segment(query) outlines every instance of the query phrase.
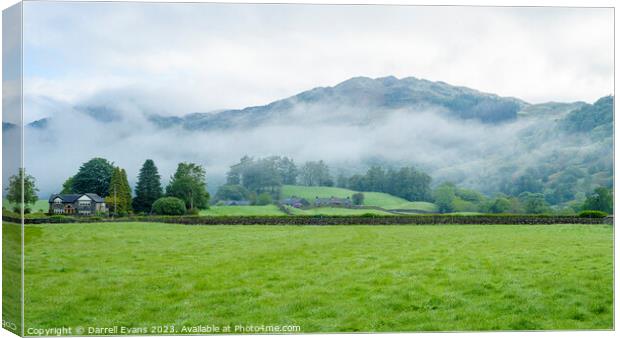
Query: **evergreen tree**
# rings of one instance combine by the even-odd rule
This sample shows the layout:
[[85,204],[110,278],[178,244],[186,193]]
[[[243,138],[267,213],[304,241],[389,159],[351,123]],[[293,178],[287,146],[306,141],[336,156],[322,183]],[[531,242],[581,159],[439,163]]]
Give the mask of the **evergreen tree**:
[[135,197],[132,202],[134,211],[151,212],[152,204],[163,195],[163,192],[161,184],[161,178],[158,172],[158,170],[152,159],[147,159],[140,170],[137,183],[135,189]]
[[118,167],[113,169],[113,173],[110,181],[110,185],[108,189],[109,194],[105,199],[106,204],[111,212],[117,215],[121,215],[129,213],[131,210],[131,193],[125,170]]

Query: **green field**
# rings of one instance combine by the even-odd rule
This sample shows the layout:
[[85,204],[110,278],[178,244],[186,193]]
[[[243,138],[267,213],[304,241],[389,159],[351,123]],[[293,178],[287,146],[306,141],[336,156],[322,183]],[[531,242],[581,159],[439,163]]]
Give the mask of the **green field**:
[[[414,209],[432,212],[437,211],[436,205],[428,202],[411,202],[401,198],[384,193],[374,192],[364,192],[364,205],[369,206],[375,206],[387,209]],[[352,190],[342,188],[332,187],[302,186],[284,185],[282,187],[281,194],[284,198],[294,196],[307,199],[311,204],[316,197],[332,197],[344,198],[348,197],[357,192]]]
[[3,320],[9,323],[3,327],[17,334],[21,334],[21,258],[21,225],[12,223],[3,223],[2,230],[2,298],[3,299],[2,306]]
[[394,215],[394,214],[380,210],[368,209],[359,209],[343,208],[323,207],[307,209],[301,209],[289,207],[287,208],[291,213],[293,215],[323,215],[330,216],[334,215],[339,216],[366,215],[366,214],[377,215]]
[[209,216],[279,216],[286,215],[285,213],[278,209],[278,207],[274,205],[267,205],[265,206],[211,206],[210,209],[202,210],[200,211],[200,215]]
[[[30,205],[32,214],[33,213],[38,212],[48,212],[49,208],[49,204],[48,200],[43,199],[39,199],[35,204],[31,205]],[[6,209],[12,210],[15,205],[14,203],[7,202],[9,201],[5,199],[3,199],[3,207],[8,208]]]
[[128,326],[175,325],[175,331],[186,325],[299,325],[303,332],[364,332],[456,330],[609,329],[613,328],[613,229],[610,225],[478,226],[196,226],[140,223],[28,225],[26,229],[26,327],[33,328],[92,326]]

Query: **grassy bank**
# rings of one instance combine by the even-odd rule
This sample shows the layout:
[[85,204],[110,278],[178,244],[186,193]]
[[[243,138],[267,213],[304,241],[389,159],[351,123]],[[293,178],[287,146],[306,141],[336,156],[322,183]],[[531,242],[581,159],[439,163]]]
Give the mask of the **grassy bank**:
[[543,329],[608,329],[612,327],[613,235],[610,225],[497,226],[327,226],[323,227],[239,226],[191,226],[145,223],[27,225],[26,232],[26,326],[33,328],[122,325],[129,327],[172,324],[178,329],[184,325],[299,325],[304,332]]

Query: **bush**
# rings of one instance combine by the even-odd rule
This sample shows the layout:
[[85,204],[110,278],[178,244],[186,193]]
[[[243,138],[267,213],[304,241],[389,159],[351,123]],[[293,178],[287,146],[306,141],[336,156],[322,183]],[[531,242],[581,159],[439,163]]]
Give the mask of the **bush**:
[[195,208],[191,209],[188,209],[187,212],[188,215],[198,215],[200,214],[200,210]]
[[608,216],[608,214],[604,212],[596,210],[584,210],[578,214],[578,217],[585,218],[603,218],[607,216]]
[[154,202],[152,207],[153,213],[160,215],[182,215],[186,213],[186,209],[184,201],[178,198],[174,197],[163,197],[158,199]]
[[230,200],[240,201],[241,200],[249,200],[251,197],[251,193],[244,187],[240,185],[222,185],[218,190],[215,196],[215,201]]
[[65,223],[69,222],[72,218],[64,215],[60,215],[56,214],[49,217],[50,224],[51,223]]
[[256,205],[267,205],[272,203],[272,198],[270,194],[268,193],[262,193],[258,195],[256,199]]
[[354,205],[358,205],[358,206],[363,204],[364,198],[364,194],[359,192],[352,195],[352,201]]

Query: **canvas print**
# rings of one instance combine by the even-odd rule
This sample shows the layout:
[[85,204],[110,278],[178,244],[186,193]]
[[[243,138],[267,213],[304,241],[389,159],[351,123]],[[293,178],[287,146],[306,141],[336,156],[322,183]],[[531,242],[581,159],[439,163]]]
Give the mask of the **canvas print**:
[[434,6],[24,1],[3,11],[3,254],[3,328],[21,336],[245,334],[613,329],[613,266],[614,8]]

